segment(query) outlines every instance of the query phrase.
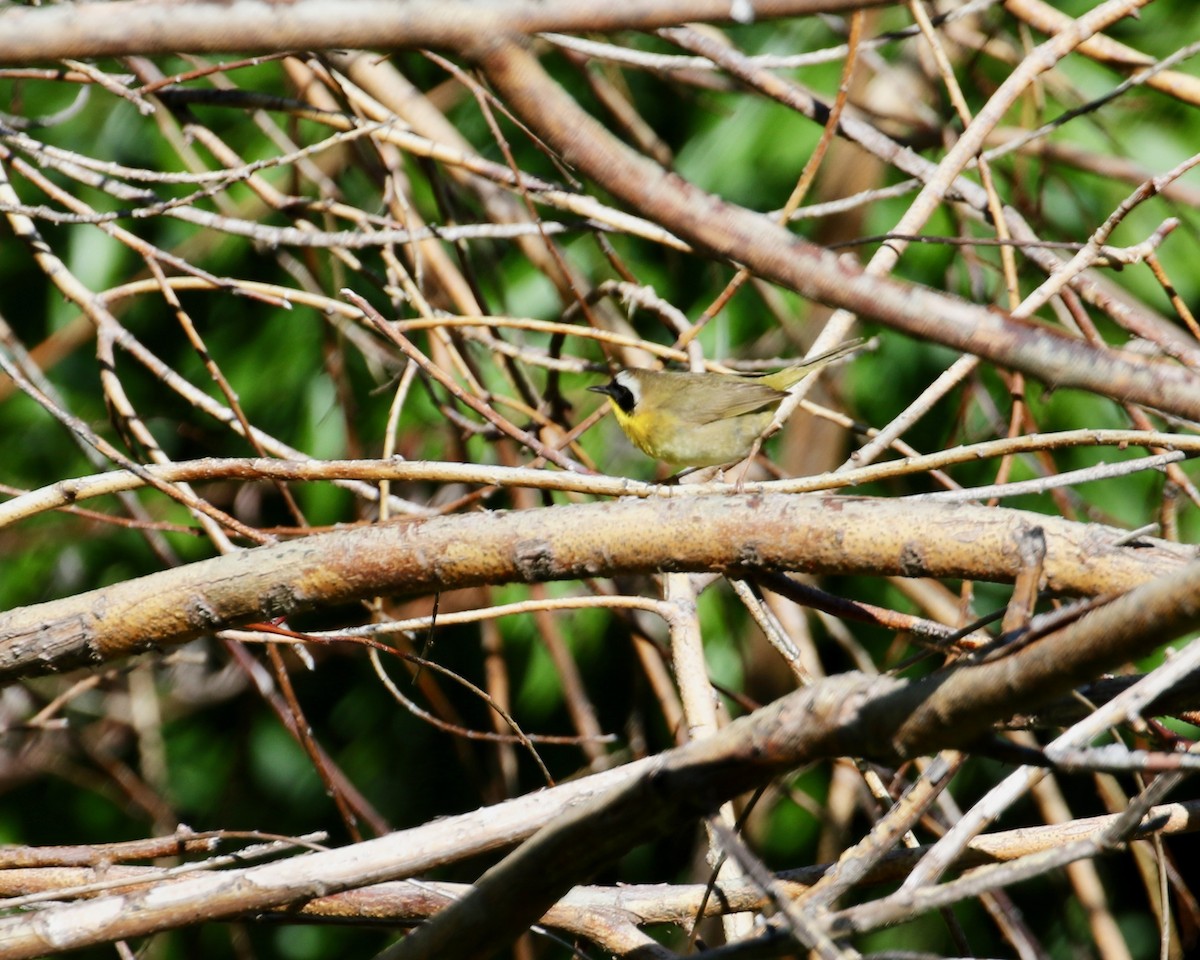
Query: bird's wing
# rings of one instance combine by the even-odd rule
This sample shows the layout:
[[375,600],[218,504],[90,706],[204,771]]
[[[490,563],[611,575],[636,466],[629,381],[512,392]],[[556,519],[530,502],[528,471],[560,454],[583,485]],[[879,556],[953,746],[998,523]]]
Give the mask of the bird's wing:
[[722,378],[719,385],[715,385],[708,374],[671,373],[673,378],[678,378],[676,385],[676,402],[671,405],[678,411],[679,419],[685,423],[702,424],[745,415],[778,405],[787,394],[757,380],[730,376]]

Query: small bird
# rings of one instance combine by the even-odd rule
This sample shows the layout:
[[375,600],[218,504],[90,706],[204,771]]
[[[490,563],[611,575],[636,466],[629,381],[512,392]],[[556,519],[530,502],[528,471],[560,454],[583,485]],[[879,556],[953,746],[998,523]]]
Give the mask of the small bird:
[[823,354],[769,374],[747,375],[708,372],[694,373],[628,368],[620,370],[608,384],[588,387],[589,391],[607,394],[617,421],[628,438],[647,455],[678,467],[698,467],[729,464],[746,458],[769,425],[789,389],[827,364],[860,348],[862,339],[847,342]]

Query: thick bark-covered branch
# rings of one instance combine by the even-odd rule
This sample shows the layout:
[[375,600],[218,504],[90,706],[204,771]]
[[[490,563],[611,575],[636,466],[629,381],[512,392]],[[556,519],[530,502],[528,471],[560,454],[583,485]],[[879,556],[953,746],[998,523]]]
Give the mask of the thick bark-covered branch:
[[140,651],[184,642],[216,629],[379,595],[416,595],[479,585],[670,571],[720,571],[753,568],[832,574],[927,576],[1010,582],[1020,569],[1019,536],[1029,526],[1046,533],[1045,587],[1065,594],[1114,595],[1178,567],[1196,554],[1192,548],[1155,540],[1119,547],[1124,531],[1012,510],[839,497],[731,495],[660,501],[629,501],[553,507],[534,511],[470,514],[327,533],[202,561],[63,599],[0,614],[0,680],[107,662]]

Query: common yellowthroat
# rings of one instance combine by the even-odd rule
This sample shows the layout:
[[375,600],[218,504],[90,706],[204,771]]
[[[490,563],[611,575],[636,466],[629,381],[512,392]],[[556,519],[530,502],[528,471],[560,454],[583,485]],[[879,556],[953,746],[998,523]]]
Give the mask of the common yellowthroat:
[[741,375],[710,372],[692,373],[629,368],[620,370],[608,384],[588,387],[590,391],[607,394],[618,423],[628,438],[647,455],[678,467],[700,467],[732,463],[745,458],[771,422],[788,389],[832,361],[858,349],[864,341],[855,339],[823,354],[766,375]]

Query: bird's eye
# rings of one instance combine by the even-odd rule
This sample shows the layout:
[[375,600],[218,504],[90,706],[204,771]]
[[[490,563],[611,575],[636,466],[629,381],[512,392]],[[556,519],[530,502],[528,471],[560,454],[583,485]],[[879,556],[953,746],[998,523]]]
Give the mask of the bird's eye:
[[636,403],[636,398],[633,390],[618,380],[614,380],[609,386],[609,394],[620,410],[627,414],[631,413]]

